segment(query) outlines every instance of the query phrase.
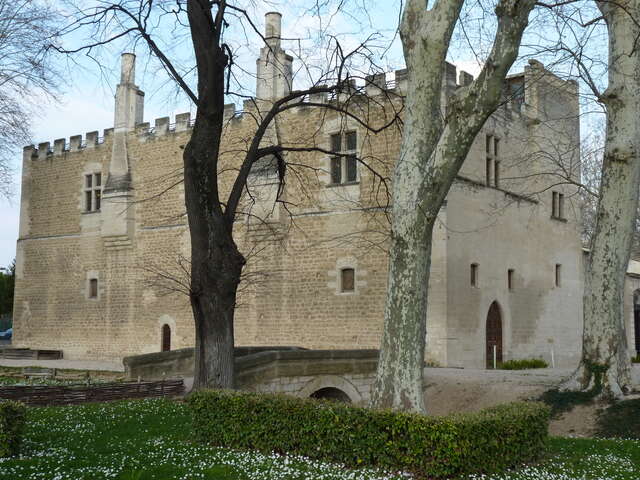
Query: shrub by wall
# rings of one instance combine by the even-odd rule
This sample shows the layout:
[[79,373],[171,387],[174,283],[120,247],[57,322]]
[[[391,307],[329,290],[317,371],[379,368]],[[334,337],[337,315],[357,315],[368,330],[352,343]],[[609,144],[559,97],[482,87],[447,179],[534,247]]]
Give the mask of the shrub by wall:
[[193,414],[195,435],[198,440],[210,444],[240,449],[254,449],[259,451],[295,454],[354,467],[373,466],[388,470],[410,472],[427,478],[445,478],[468,473],[486,473],[495,472],[540,457],[545,448],[550,409],[540,403],[513,403],[485,410],[478,413],[436,417],[369,409],[338,403],[295,398],[282,395],[259,394],[246,392],[209,390],[189,395],[188,402]]
[[18,455],[21,441],[22,433],[24,427],[26,416],[26,408],[22,403],[11,401],[4,401],[0,400],[0,458]]
[[542,368],[546,368],[549,366],[545,360],[538,358],[533,358],[529,359],[510,360],[502,363],[499,366],[500,369],[511,370],[520,370]]

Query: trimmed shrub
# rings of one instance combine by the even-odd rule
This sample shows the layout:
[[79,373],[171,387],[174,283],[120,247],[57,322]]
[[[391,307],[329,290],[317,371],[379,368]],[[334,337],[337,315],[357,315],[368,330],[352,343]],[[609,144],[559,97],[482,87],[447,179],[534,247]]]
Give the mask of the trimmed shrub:
[[26,407],[22,403],[11,401],[4,401],[0,400],[0,458],[18,455],[21,441],[22,433],[24,427],[26,416]]
[[353,467],[372,466],[393,471],[403,471],[430,478],[444,478],[470,473],[492,473],[540,457],[545,449],[550,411],[545,405],[535,402],[512,403],[484,410],[478,413],[436,417],[363,408],[340,403],[295,398],[290,396],[216,390],[194,392],[187,399],[193,415],[195,436],[200,441],[219,446],[240,449],[253,449],[267,453],[294,454]]
[[520,370],[542,368],[546,368],[549,366],[545,360],[538,358],[533,358],[531,359],[527,359],[511,360],[501,363],[499,366],[500,369],[509,370]]

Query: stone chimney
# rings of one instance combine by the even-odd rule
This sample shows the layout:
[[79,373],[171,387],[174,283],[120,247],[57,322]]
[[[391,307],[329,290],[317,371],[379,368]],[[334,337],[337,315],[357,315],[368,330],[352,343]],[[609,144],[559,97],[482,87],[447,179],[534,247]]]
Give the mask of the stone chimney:
[[277,12],[270,12],[265,15],[265,31],[264,35],[266,44],[260,51],[260,55],[257,61],[257,76],[256,97],[258,100],[273,101],[283,97],[291,91],[292,87],[292,64],[293,58],[284,51],[281,47],[281,14]]
[[143,121],[144,94],[135,84],[135,55],[131,53],[124,53],[121,57],[121,78],[116,90],[112,149],[107,178],[102,193],[102,205],[101,209],[102,225],[102,237],[111,237],[130,238],[133,224],[133,208],[130,208],[132,199],[132,182],[129,164],[127,141],[128,132],[134,131],[135,125]]
[[144,93],[135,84],[135,55],[131,53],[124,53],[121,57],[121,75],[120,82],[117,87],[115,99],[115,107],[114,132],[119,130],[132,131],[137,123],[142,123],[144,110]]

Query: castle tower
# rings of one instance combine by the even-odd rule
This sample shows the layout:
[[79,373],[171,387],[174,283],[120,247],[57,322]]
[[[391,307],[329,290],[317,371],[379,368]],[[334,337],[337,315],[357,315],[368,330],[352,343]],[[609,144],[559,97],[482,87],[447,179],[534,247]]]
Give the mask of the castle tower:
[[135,55],[131,53],[124,53],[121,58],[121,78],[116,90],[115,101],[113,144],[111,158],[106,182],[102,192],[102,237],[119,237],[123,240],[130,237],[133,220],[133,210],[130,206],[132,200],[130,167],[127,149],[127,134],[135,128],[136,123],[141,123],[143,118],[144,102],[144,94],[135,84]]
[[277,12],[270,12],[265,15],[265,35],[266,44],[260,51],[260,55],[257,61],[257,75],[256,98],[259,100],[272,101],[281,98],[289,93],[292,87],[292,66],[293,58],[284,51],[281,47],[281,14]]

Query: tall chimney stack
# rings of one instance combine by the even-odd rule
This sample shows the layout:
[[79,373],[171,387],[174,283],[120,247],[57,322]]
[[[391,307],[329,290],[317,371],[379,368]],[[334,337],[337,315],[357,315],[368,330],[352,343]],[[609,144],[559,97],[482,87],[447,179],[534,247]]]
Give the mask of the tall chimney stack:
[[269,46],[273,49],[280,49],[281,29],[281,23],[282,15],[278,12],[270,12],[265,15],[265,38]]
[[274,101],[286,95],[291,91],[292,85],[292,64],[293,58],[284,51],[281,47],[281,25],[282,15],[277,12],[270,12],[265,15],[265,32],[264,36],[266,44],[260,51],[260,55],[257,61],[257,75],[256,96],[258,100],[268,101]]

